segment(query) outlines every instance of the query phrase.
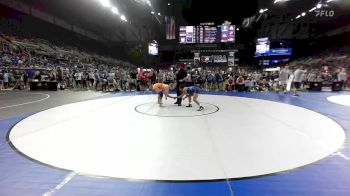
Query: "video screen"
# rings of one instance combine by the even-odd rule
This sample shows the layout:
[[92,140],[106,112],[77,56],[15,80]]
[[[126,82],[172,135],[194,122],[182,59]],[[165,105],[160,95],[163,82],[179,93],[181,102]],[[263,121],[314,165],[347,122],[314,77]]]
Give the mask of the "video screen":
[[233,56],[229,56],[228,59],[228,66],[231,66],[229,67],[234,66],[235,66],[235,57]]
[[213,61],[213,57],[211,56],[201,56],[201,62],[206,63],[212,63]]
[[201,58],[200,57],[200,53],[194,53],[194,64],[195,66],[199,66],[200,64]]
[[207,43],[234,43],[235,41],[235,34],[236,26],[234,25],[220,25],[218,26],[180,26],[179,33],[179,42],[182,44]]
[[233,25],[222,25],[221,28],[221,42],[224,43],[231,43],[235,42],[235,26]]
[[274,65],[278,64],[276,65],[281,64],[282,64],[282,60],[280,59],[273,59],[272,61],[271,59],[271,64]]
[[260,60],[259,63],[260,66],[269,66],[270,64],[270,60]]
[[149,55],[153,55],[154,56],[158,55],[158,44],[156,43],[149,43],[148,48]]
[[195,36],[194,36],[195,34],[194,30],[195,30],[194,26],[181,26],[180,29],[179,33],[180,43],[196,43],[194,41]]
[[256,53],[259,54],[264,54],[269,52],[270,48],[270,43],[269,38],[261,38],[257,40],[256,49]]
[[204,54],[196,53],[194,59],[195,63],[199,64],[202,63],[206,64],[211,63],[228,63],[229,58],[234,64],[234,56],[230,58],[226,53],[224,55],[223,53],[217,54],[207,54],[209,53]]
[[231,66],[235,66],[235,52],[230,52],[229,51],[227,60],[228,62],[228,66],[233,67]]
[[263,65],[266,66],[270,65],[270,60],[263,60]]

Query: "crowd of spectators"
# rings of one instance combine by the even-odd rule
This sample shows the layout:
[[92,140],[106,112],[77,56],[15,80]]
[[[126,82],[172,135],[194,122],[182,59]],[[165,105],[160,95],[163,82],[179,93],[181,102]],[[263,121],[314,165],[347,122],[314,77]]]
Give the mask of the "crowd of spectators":
[[[210,66],[199,68],[189,68],[181,66],[173,66],[166,69],[161,69],[157,70],[144,68],[137,68],[125,62],[86,53],[72,49],[62,48],[54,46],[44,41],[13,38],[0,34],[2,46],[0,53],[0,89],[27,89],[30,81],[41,81],[45,80],[58,82],[58,87],[62,89],[70,88],[103,91],[115,91],[150,90],[152,85],[157,82],[171,83],[177,81],[176,75],[179,70],[185,71],[186,75],[182,80],[188,85],[198,85],[204,90],[208,91],[212,90],[217,91],[269,91],[278,90],[279,85],[280,69],[264,70],[252,70],[249,66],[241,67],[228,67]],[[349,88],[350,84],[350,46],[338,49],[330,49],[318,55],[294,60],[289,63],[288,69],[291,76],[297,68],[303,65],[304,69],[302,77],[302,87],[306,90],[308,82],[343,82],[345,89]]]
[[[136,67],[127,62],[82,51],[75,48],[71,48],[54,45],[45,40],[37,39],[28,39],[11,36],[0,33],[0,89],[26,89],[30,81],[40,81],[42,80],[57,81],[63,86],[67,86],[71,87],[80,86],[84,87],[88,83],[82,82],[88,80],[92,81],[92,74],[89,72],[101,72],[100,76],[102,80],[107,79],[106,73],[127,70]],[[80,77],[80,82],[78,81]]]
[[[188,85],[197,85],[206,91],[236,91],[241,92],[245,91],[249,92],[260,91],[273,91],[278,90],[280,75],[280,70],[267,71],[251,70],[244,68],[233,69],[229,68],[224,70],[219,67],[209,69],[207,68],[187,69],[183,67],[157,70],[149,69],[126,68],[121,66],[111,66],[101,65],[96,67],[79,68],[55,67],[37,69],[14,69],[6,68],[1,70],[0,77],[4,88],[26,89],[30,81],[57,81],[59,88],[63,89],[70,88],[82,90],[113,91],[151,90],[152,85],[157,82],[172,83],[176,82],[176,78],[177,72],[181,69],[186,72],[186,77],[182,80]],[[349,82],[350,76],[344,67],[337,68],[334,72],[330,72],[328,67],[324,66],[317,74],[304,68],[302,79],[303,88],[306,89],[308,82],[343,82],[345,91],[350,86]],[[288,67],[289,72],[291,76],[297,67]]]

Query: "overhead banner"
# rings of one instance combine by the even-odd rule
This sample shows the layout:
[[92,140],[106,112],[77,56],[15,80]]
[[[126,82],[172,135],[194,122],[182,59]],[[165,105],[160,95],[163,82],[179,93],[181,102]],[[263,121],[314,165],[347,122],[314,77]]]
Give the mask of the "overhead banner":
[[235,66],[235,52],[229,52],[228,61],[228,66],[231,67]]
[[213,62],[216,63],[227,63],[227,56],[225,55],[213,55]]
[[176,32],[175,17],[173,16],[165,16],[166,30],[166,39],[169,40],[175,40],[176,38]]
[[258,51],[255,55],[255,57],[268,56],[291,56],[292,54],[292,50],[293,52],[292,48],[273,48],[271,49],[270,49],[263,53],[258,53]]
[[288,56],[292,55],[292,48],[274,48],[269,50],[269,55],[272,56],[280,56],[278,55]]
[[200,64],[200,59],[201,61],[200,57],[200,53],[194,53],[194,64],[195,66],[199,66]]

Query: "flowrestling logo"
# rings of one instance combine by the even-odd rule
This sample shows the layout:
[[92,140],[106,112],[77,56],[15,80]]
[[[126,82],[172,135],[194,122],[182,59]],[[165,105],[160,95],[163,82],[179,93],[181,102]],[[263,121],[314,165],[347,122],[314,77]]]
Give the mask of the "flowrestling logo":
[[334,10],[316,10],[315,12],[315,16],[318,17],[334,17],[335,13]]

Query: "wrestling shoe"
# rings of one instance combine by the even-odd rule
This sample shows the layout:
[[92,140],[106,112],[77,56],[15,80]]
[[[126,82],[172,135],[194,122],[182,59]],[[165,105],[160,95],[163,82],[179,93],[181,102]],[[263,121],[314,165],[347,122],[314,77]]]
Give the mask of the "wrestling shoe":
[[187,106],[185,107],[192,107],[192,105],[190,104]]
[[201,105],[197,111],[202,111],[204,109],[203,105],[202,107]]

